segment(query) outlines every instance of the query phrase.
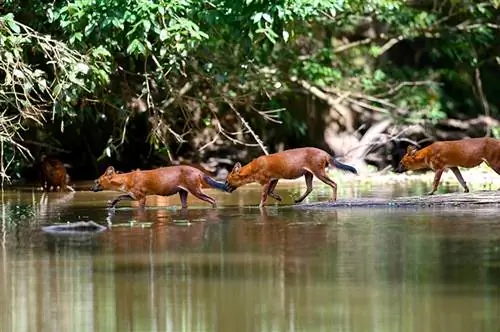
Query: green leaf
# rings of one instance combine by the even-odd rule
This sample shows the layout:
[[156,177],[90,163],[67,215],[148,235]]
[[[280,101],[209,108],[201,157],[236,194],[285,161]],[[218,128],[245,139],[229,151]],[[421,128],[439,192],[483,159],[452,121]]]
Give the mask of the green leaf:
[[87,64],[83,63],[78,63],[75,68],[76,71],[85,74],[87,74],[89,70],[89,66]]
[[98,47],[92,50],[92,54],[94,57],[103,58],[112,57],[111,53],[104,47],[105,46],[100,45]]
[[169,34],[169,32],[167,30],[163,29],[160,32],[159,39],[160,37],[160,41],[164,41],[168,38]]
[[273,21],[272,17],[267,13],[264,13],[262,16],[262,18],[266,21],[270,23],[274,22]]
[[146,34],[147,33],[150,31],[151,27],[151,22],[148,20],[144,20],[143,23],[144,29]]
[[13,20],[8,20],[6,21],[10,29],[14,32],[18,34],[19,34],[21,30],[20,29],[19,25]]
[[252,21],[255,23],[259,22],[261,19],[263,15],[263,13],[257,13],[252,16]]
[[288,41],[289,37],[289,33],[285,30],[282,31],[283,40],[286,42]]
[[144,45],[138,39],[134,39],[129,45],[127,48],[127,53],[130,54],[140,54],[144,55],[146,51],[146,49]]

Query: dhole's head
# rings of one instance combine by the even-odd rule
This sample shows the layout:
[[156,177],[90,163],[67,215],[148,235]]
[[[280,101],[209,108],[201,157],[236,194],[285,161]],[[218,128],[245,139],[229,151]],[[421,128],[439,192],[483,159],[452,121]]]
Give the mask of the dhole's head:
[[417,169],[421,167],[420,163],[416,158],[417,148],[411,145],[407,147],[407,151],[406,153],[402,158],[396,170],[399,173],[404,172],[408,170],[412,170]]
[[97,192],[104,190],[110,189],[114,189],[120,186],[122,184],[112,180],[119,173],[115,172],[115,171],[113,166],[109,166],[106,170],[103,175],[101,175],[96,181],[95,179],[94,185],[91,189],[92,191]]
[[241,169],[241,165],[238,161],[234,166],[230,173],[228,175],[225,182],[226,189],[228,192],[232,192],[242,185],[246,183],[245,181],[247,177],[240,174]]

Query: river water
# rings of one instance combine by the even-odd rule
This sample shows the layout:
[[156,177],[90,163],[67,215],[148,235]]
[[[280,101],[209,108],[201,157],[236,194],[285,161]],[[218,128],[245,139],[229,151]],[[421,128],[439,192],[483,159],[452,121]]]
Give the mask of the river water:
[[[347,208],[309,211],[293,208],[290,204],[303,188],[278,185],[278,192],[285,197],[284,206],[277,206],[270,197],[270,207],[258,210],[259,186],[247,186],[230,195],[206,190],[219,201],[219,208],[213,209],[190,195],[188,211],[178,210],[178,197],[150,197],[146,212],[137,211],[135,203],[123,202],[112,215],[107,212],[105,203],[117,193],[80,191],[68,195],[53,193],[46,195],[28,189],[4,192],[2,196],[0,238],[0,331],[216,331],[220,332],[275,331],[500,331],[500,220],[498,208],[460,209]],[[89,221],[112,226],[103,232],[72,235],[54,235],[41,231],[45,226],[76,221]],[[349,186],[339,189],[339,197],[386,197],[406,195],[412,191],[388,186],[366,190]],[[309,201],[326,200],[330,193],[328,188],[318,186]]]

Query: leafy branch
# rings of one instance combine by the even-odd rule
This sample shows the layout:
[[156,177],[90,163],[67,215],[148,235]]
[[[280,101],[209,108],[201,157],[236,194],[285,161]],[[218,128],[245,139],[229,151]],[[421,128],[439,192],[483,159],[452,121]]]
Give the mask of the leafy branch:
[[[76,90],[89,92],[85,84],[85,78],[90,70],[90,58],[71,49],[65,43],[53,39],[49,36],[40,34],[31,28],[14,20],[13,14],[8,14],[0,18],[0,72],[4,73],[3,80],[0,84],[0,104],[4,105],[0,125],[0,139],[2,143],[10,146],[25,158],[32,158],[31,154],[27,148],[23,146],[20,131],[27,129],[25,125],[31,121],[37,125],[42,125],[47,121],[46,116],[49,108],[52,108],[52,119],[54,121],[57,109],[69,108],[75,96],[67,92]],[[37,68],[28,62],[29,57],[40,53],[46,60],[45,66]],[[2,151],[2,167],[0,176],[4,179],[8,179],[7,171],[12,161],[5,161],[5,156]],[[65,124],[61,121],[61,131]]]

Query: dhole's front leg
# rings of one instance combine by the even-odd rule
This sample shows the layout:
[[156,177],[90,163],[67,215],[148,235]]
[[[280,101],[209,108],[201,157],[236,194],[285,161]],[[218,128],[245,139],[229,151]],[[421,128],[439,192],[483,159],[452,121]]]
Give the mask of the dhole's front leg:
[[124,194],[117,196],[113,201],[109,202],[109,208],[114,209],[120,200],[136,200],[139,202],[139,206],[142,210],[143,209],[145,208],[146,198],[145,196],[141,196],[137,197],[138,196],[131,193],[126,193],[128,194]]
[[180,190],[179,193],[181,203],[181,207],[184,209],[188,208],[187,207],[187,202],[188,192],[185,190]]
[[274,192],[276,186],[279,180],[278,179],[274,179],[270,181],[270,183],[268,191],[268,195],[276,200],[280,202],[282,201],[282,197],[278,194]]
[[445,169],[440,169],[435,171],[435,175],[433,183],[433,190],[426,194],[428,195],[432,195],[437,191],[440,181],[442,174],[444,170]]
[[128,200],[134,200],[134,198],[129,194],[123,194],[121,195],[120,195],[111,201],[108,202],[108,207],[114,209],[118,203],[119,201],[127,199]]
[[272,180],[263,185],[262,191],[261,194],[261,200],[259,205],[259,209],[260,208],[264,207],[266,201],[271,187],[272,181]]

